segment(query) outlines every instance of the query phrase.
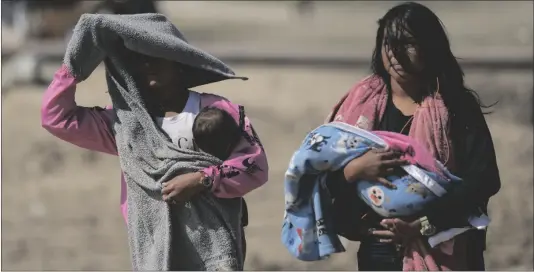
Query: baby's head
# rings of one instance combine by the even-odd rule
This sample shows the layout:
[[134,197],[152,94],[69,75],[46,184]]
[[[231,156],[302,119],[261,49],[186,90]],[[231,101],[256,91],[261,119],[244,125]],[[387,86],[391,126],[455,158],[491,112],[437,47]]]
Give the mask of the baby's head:
[[202,151],[212,155],[222,160],[226,160],[230,155],[232,151],[240,140],[241,135],[239,126],[231,115],[225,111],[214,107],[207,107],[202,109],[196,117],[193,124],[193,136],[196,146]]

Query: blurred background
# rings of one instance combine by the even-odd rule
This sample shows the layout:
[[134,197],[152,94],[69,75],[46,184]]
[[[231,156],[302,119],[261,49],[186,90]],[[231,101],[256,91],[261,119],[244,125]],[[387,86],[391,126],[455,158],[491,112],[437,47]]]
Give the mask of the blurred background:
[[[320,124],[333,106],[352,85],[367,75],[379,17],[399,1],[336,2],[286,1],[274,2],[160,1],[153,5],[149,0],[93,1],[2,1],[2,75],[2,268],[8,270],[130,270],[126,230],[119,211],[120,170],[117,158],[80,149],[48,135],[40,126],[39,108],[42,94],[60,63],[72,28],[83,12],[132,13],[156,10],[167,15],[193,44],[228,62],[239,75],[250,77],[249,81],[229,81],[202,87],[198,91],[217,93],[245,106],[266,148],[271,166],[270,182],[248,195],[250,224],[246,231],[248,243],[246,270],[356,270],[357,243],[346,243],[348,251],[321,262],[306,263],[293,259],[280,243],[280,231],[283,214],[283,174],[292,153],[309,130]],[[533,264],[533,80],[532,69],[533,47],[533,1],[439,1],[423,2],[436,12],[447,28],[455,55],[462,59],[468,85],[479,92],[486,105],[498,101],[493,114],[486,116],[495,144],[503,184],[500,192],[490,202],[491,223],[486,254],[487,268],[491,270],[533,270]],[[87,81],[80,84],[76,95],[78,104],[88,106],[109,104],[103,70],[100,66]]]

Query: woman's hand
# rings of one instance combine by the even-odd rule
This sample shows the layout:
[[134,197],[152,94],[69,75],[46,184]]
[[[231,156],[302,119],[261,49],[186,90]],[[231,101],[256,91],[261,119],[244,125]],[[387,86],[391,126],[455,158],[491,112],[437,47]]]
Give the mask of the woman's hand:
[[385,243],[402,243],[407,244],[415,238],[421,236],[420,230],[421,228],[421,224],[419,220],[416,220],[411,222],[407,222],[398,218],[393,219],[384,219],[379,223],[387,230],[374,230],[371,234],[380,238],[380,242]]
[[175,202],[179,201],[182,202],[190,200],[194,196],[206,189],[206,187],[201,183],[201,179],[203,176],[203,174],[199,172],[189,173],[177,176],[169,181],[162,184],[163,185],[162,192],[164,201],[170,201]]
[[395,189],[397,187],[383,177],[385,177],[393,173],[395,168],[396,167],[404,165],[408,163],[406,160],[400,159],[401,154],[395,151],[389,150],[384,150],[372,149],[361,156],[353,160],[346,165],[344,169],[344,174],[347,181],[352,182],[361,179],[377,182],[387,187]]
[[[67,46],[64,58],[64,63],[75,78],[79,82],[85,81],[106,57],[106,53],[102,46],[102,30],[98,21],[99,15],[93,14],[82,14],[75,27]],[[114,36],[106,35],[106,41]]]

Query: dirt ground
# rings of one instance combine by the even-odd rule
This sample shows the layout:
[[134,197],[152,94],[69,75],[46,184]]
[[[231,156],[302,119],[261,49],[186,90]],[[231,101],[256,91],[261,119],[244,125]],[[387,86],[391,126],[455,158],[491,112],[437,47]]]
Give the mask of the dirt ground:
[[[120,170],[117,158],[84,150],[59,140],[46,133],[40,126],[39,109],[43,87],[20,85],[2,95],[2,268],[8,270],[130,270],[126,230],[119,211]],[[265,146],[270,164],[269,183],[245,197],[249,204],[250,224],[246,231],[248,243],[246,270],[356,270],[357,243],[347,243],[348,252],[334,256],[325,262],[307,263],[295,260],[280,243],[280,231],[283,213],[283,175],[292,153],[307,132],[320,124],[337,100],[356,82],[368,73],[363,70],[235,66],[237,74],[250,77],[249,81],[228,81],[199,88],[198,91],[217,93],[245,106],[249,116]],[[491,270],[533,270],[533,264],[533,134],[531,121],[533,84],[532,71],[486,71],[466,70],[468,84],[478,91],[487,104],[500,99],[494,113],[486,117],[493,136],[502,180],[502,190],[490,201],[491,226],[489,230],[486,257],[487,268]],[[518,30],[526,24],[532,33],[532,17],[504,16],[498,12],[512,10],[523,16],[525,7],[518,4],[513,7],[485,3],[492,20],[504,22],[491,31],[481,25],[480,13],[472,12],[479,21],[466,21],[480,30],[478,39],[453,18],[449,9],[437,1],[436,8],[441,7],[445,23],[452,22],[453,40],[463,42],[460,52],[476,52],[477,45],[489,45],[479,50],[518,52],[532,46],[532,37]],[[201,16],[196,11],[208,4],[189,2],[173,13],[178,19],[189,23],[191,40],[210,48],[211,41],[230,32],[219,33],[212,28],[225,20],[234,22],[231,27],[253,21],[270,35],[290,39],[291,35],[282,31],[283,22],[290,16],[271,4],[265,6],[271,15],[249,15],[250,3],[240,6],[241,22],[221,8],[211,24],[194,24],[202,18],[214,16],[212,8]],[[101,66],[87,81],[79,85],[76,97],[78,104],[88,106],[108,104],[103,70]],[[361,18],[352,18],[372,25],[385,8],[370,7],[362,2],[360,7],[369,9]],[[349,48],[341,43],[341,31],[321,30],[340,51]],[[358,33],[365,42],[349,41],[350,46],[372,43],[372,31]],[[247,46],[261,44],[261,35],[250,36],[243,34],[242,38]],[[477,9],[471,4],[456,9],[468,13]],[[329,15],[319,13],[317,21],[326,23]],[[311,36],[300,39],[306,43],[316,40]],[[165,9],[170,11],[173,3],[168,2]],[[371,50],[370,46],[364,45],[365,52]],[[227,41],[235,40],[237,36],[230,36]],[[505,35],[515,39],[513,43]]]

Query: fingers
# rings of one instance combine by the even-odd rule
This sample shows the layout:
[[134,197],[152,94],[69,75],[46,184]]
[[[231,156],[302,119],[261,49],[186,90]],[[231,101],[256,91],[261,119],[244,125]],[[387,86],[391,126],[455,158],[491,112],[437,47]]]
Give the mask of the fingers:
[[164,201],[169,201],[173,199],[178,193],[178,190],[176,190],[175,186],[170,186],[170,184],[168,183],[162,183],[163,188],[161,189],[162,197]]
[[385,239],[391,239],[395,238],[396,234],[391,231],[387,230],[374,230],[372,233],[373,236],[376,236],[381,237]]
[[387,151],[380,152],[378,153],[379,155],[382,160],[387,160],[398,159],[402,154],[396,151],[391,150],[387,150]]
[[384,219],[380,221],[380,225],[385,228],[390,229],[394,226],[395,222],[394,224],[394,219]]
[[173,201],[170,195],[173,191],[173,186],[168,186],[171,184],[167,183],[162,183],[162,187],[161,191],[162,195],[162,199],[166,202],[170,202]]
[[175,202],[180,202],[189,201],[190,198],[191,200],[192,195],[190,192],[186,192],[177,190],[171,190],[170,192],[162,194],[162,198],[164,201],[171,202],[175,204],[177,203]]
[[399,239],[398,235],[392,231],[388,230],[376,230],[372,232],[372,235],[378,237],[379,239],[380,237],[379,242],[384,243],[396,243]]
[[163,187],[161,191],[163,195],[164,194],[168,194],[173,191],[173,187],[171,186],[165,186],[167,187]]
[[390,155],[390,153],[395,153],[391,150],[390,150],[382,148],[371,148],[371,150],[370,151],[374,153],[381,155],[379,156]]
[[399,234],[401,234],[399,230],[396,225],[397,219],[385,219],[380,222],[380,224],[381,226],[389,230],[394,233]]
[[174,199],[168,197],[168,195],[163,195],[163,200],[166,202],[174,204],[177,204],[177,201]]
[[380,224],[384,226],[385,225],[393,225],[397,223],[400,223],[401,220],[397,218],[388,218],[381,220]]
[[163,194],[162,197],[163,200],[167,202],[168,201],[171,199],[168,197],[168,194]]
[[178,194],[178,190],[173,190],[171,191],[167,194],[168,198],[172,198],[171,199],[176,197]]
[[176,194],[163,194],[162,197],[163,201],[168,202],[173,204],[177,204],[177,201],[181,201],[174,195]]
[[162,183],[162,187],[161,191],[162,195],[162,199],[167,202],[173,202],[171,203],[187,201],[196,193],[195,188],[183,187],[184,183],[180,182],[165,182],[167,183]]
[[409,164],[408,160],[400,159],[396,158],[398,159],[390,159],[382,161],[382,162],[381,166],[385,168],[392,168],[397,166],[401,166]]
[[376,178],[376,182],[377,182],[388,188],[393,189],[397,189],[397,187],[392,183],[386,179],[382,177],[378,177]]

